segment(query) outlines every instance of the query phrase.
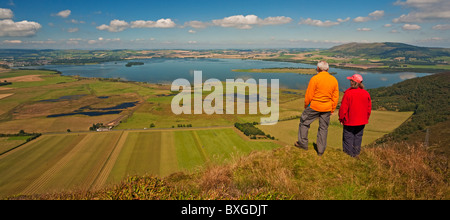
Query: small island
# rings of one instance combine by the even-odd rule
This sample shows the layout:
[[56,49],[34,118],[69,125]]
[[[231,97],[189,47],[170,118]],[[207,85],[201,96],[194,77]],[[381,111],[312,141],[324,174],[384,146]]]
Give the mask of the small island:
[[131,67],[135,65],[144,65],[144,63],[142,62],[129,62],[125,65],[127,67]]
[[[286,67],[284,68],[273,68],[253,69],[234,69],[231,71],[238,72],[258,73],[295,73],[299,74],[312,75],[317,74],[317,73],[316,69],[306,68],[298,68]],[[335,73],[329,73],[332,74],[337,74]]]

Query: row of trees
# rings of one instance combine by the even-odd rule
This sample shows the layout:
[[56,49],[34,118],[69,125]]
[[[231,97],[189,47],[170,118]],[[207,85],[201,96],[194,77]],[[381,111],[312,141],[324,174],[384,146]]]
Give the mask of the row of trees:
[[0,82],[0,86],[11,85],[12,83],[13,82],[9,82],[5,80],[2,82]]
[[256,127],[254,126],[258,124],[257,122],[252,122],[254,123],[235,123],[234,126],[241,131],[247,136],[248,136],[252,139],[257,139],[263,136],[266,138],[268,138],[273,140],[276,139],[268,134],[266,135],[263,131]]

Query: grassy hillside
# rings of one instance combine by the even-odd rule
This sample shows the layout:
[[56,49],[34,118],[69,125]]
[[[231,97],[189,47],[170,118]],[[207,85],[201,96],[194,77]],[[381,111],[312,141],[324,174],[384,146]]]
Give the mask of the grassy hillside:
[[[450,114],[450,104],[449,100],[450,88],[450,71],[444,73],[436,74],[420,78],[410,79],[386,88],[381,88],[369,90],[373,100],[373,109],[386,109],[392,111],[413,111],[414,113],[409,120],[390,134],[379,141],[384,142],[388,140],[400,141],[410,139],[412,134],[418,134],[415,132],[422,132],[431,127],[439,123],[444,123],[449,120]],[[440,128],[444,134],[448,133],[449,127]],[[449,139],[449,135],[444,135],[434,138]],[[425,135],[419,135],[423,137],[422,141],[425,141]]]
[[332,48],[327,51],[328,52],[339,54],[346,56],[372,57],[387,58],[405,57],[422,58],[430,58],[435,57],[450,56],[450,49],[444,48],[435,48],[419,47],[411,45],[400,43],[393,43],[388,42],[384,43],[351,43],[338,46]]

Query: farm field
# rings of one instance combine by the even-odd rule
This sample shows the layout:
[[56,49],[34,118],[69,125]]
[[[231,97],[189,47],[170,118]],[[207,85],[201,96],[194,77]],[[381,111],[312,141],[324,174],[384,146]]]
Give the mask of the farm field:
[[[170,85],[162,85],[132,82],[123,82],[112,80],[82,78],[61,76],[51,71],[29,70],[12,70],[0,74],[0,80],[9,80],[14,78],[31,76],[28,81],[20,82],[15,82],[11,85],[1,87],[0,94],[0,122],[0,133],[7,134],[14,134],[22,130],[31,133],[60,133],[69,130],[73,132],[88,131],[91,124],[102,123],[106,125],[111,124],[117,129],[148,129],[153,122],[157,128],[169,128],[190,124],[194,127],[223,126],[232,125],[236,122],[252,122],[260,120],[261,115],[230,115],[226,114],[220,115],[180,115],[174,118],[171,109],[171,101],[174,95],[170,90]],[[302,91],[282,89],[280,95],[280,118],[292,117],[299,114],[297,102],[303,95]],[[128,103],[135,103],[135,106],[118,108]],[[204,92],[205,97],[209,94]]]
[[0,157],[0,197],[16,195],[40,194],[68,190],[87,190],[100,188],[107,184],[117,183],[130,175],[139,175],[152,174],[160,176],[166,176],[179,171],[192,171],[198,169],[206,163],[222,163],[238,155],[244,155],[257,150],[270,150],[280,146],[272,142],[243,140],[231,127],[229,128],[148,130],[146,131],[116,131],[101,133],[94,132],[45,135],[27,144]]
[[18,77],[27,78],[27,81],[14,81],[12,85],[2,86],[0,93],[0,133],[13,134],[21,130],[43,133],[54,132],[65,132],[68,128],[72,131],[88,131],[90,126],[96,123],[111,124],[118,124],[123,119],[131,115],[134,110],[153,94],[168,93],[166,89],[159,89],[159,86],[142,83],[135,83],[104,81],[97,79],[91,79],[62,76],[51,71],[31,70],[12,70],[0,74],[0,80],[10,81]]

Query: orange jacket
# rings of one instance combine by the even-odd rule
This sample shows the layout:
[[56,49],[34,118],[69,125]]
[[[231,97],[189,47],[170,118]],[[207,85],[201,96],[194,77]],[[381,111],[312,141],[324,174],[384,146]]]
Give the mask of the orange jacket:
[[305,97],[305,109],[309,105],[314,110],[320,112],[334,112],[338,104],[339,98],[338,82],[335,77],[324,71],[319,73],[311,78]]

